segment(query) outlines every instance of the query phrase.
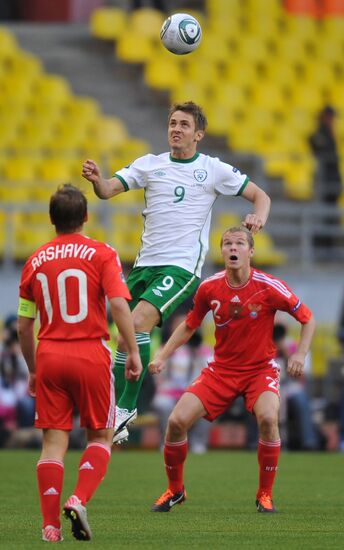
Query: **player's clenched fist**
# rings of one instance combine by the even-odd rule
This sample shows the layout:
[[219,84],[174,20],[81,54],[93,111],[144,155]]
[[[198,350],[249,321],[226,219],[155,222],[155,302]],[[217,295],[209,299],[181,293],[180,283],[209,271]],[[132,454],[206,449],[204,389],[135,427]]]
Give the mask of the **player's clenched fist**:
[[157,358],[152,361],[149,364],[148,368],[150,373],[153,374],[158,374],[163,370],[164,362],[164,361]]
[[249,214],[247,215],[246,215],[245,219],[242,223],[242,225],[248,229],[252,234],[256,234],[263,226],[262,220],[255,214]]
[[143,369],[139,352],[129,353],[126,361],[125,370],[125,378],[130,381],[134,382],[138,381],[141,375]]
[[89,181],[93,183],[97,183],[101,177],[101,173],[99,168],[97,164],[92,160],[87,159],[83,164],[82,169],[82,176]]

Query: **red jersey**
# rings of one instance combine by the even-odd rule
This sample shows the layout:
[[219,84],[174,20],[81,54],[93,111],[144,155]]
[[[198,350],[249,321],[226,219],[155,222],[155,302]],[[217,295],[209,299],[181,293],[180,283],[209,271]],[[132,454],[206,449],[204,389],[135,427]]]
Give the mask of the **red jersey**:
[[38,249],[26,262],[22,274],[20,288],[20,297],[35,303],[40,315],[40,322],[39,339],[67,340],[105,338],[109,338],[106,316],[106,305],[105,298],[122,297],[126,299],[131,299],[130,293],[124,280],[120,260],[115,250],[108,245],[91,239],[78,233],[60,235]]
[[215,326],[215,338],[214,359],[216,363],[228,367],[243,368],[261,364],[265,364],[276,356],[276,350],[272,337],[275,314],[277,310],[286,311],[302,324],[308,322],[312,314],[308,307],[304,305],[300,301],[284,282],[252,267],[248,282],[240,287],[230,287],[225,271],[220,272],[202,282],[197,291],[194,300],[194,308],[187,314],[186,323],[188,327],[194,329],[198,328],[207,312],[212,310]]

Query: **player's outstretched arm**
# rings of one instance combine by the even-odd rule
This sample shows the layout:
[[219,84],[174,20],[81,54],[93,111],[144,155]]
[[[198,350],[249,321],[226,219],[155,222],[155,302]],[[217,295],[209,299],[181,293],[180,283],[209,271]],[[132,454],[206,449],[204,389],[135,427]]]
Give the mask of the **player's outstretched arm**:
[[306,356],[309,351],[314,333],[315,329],[315,321],[313,315],[308,322],[301,325],[300,340],[296,351],[288,358],[287,373],[292,377],[296,378],[302,376],[304,372],[304,365]]
[[94,191],[97,196],[101,199],[108,199],[124,191],[124,188],[122,183],[119,179],[115,177],[108,179],[103,178],[99,166],[92,160],[88,159],[83,163],[82,170],[82,176],[93,184]]
[[132,316],[127,301],[121,297],[116,297],[109,300],[111,313],[113,319],[124,341],[128,355],[125,368],[125,377],[130,381],[137,381],[142,373],[142,365],[136,340],[134,326]]
[[152,374],[156,374],[160,373],[163,369],[165,361],[173,354],[173,352],[188,341],[194,333],[196,329],[192,329],[188,327],[184,320],[175,330],[170,337],[163,347],[158,353],[154,359],[150,362],[149,366],[149,370]]
[[35,362],[35,348],[34,329],[34,325],[35,319],[26,317],[20,316],[18,318],[18,336],[20,345],[23,355],[28,367],[30,375],[29,378],[29,393],[33,398],[35,395],[35,369],[36,371]]
[[244,220],[242,224],[254,234],[258,232],[265,224],[268,218],[270,210],[271,200],[269,196],[259,187],[251,181],[250,181],[245,188],[242,194],[242,196],[248,200],[253,203],[254,209],[254,213],[247,214]]

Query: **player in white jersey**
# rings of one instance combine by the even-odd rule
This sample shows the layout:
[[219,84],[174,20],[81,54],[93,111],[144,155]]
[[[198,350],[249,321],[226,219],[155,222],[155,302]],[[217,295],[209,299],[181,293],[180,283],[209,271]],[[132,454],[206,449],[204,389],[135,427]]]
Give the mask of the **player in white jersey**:
[[129,166],[120,170],[110,179],[103,178],[97,164],[91,160],[84,161],[82,175],[93,184],[96,195],[102,199],[108,199],[124,191],[144,188],[146,207],[143,211],[144,225],[141,248],[127,281],[132,297],[131,308],[144,371],[138,382],[125,382],[124,373],[126,354],[122,339],[120,337],[115,360],[115,371],[117,400],[114,442],[119,443],[128,438],[127,426],[137,417],[136,402],[150,358],[150,333],[155,326],[160,324],[184,301],[194,293],[200,281],[201,269],[207,252],[212,208],[215,201],[220,195],[242,196],[253,204],[254,212],[246,215],[243,224],[254,234],[265,225],[270,210],[270,200],[266,193],[235,168],[215,158],[197,152],[197,146],[204,136],[207,122],[202,109],[191,101],[171,106],[168,118],[168,141],[171,152],[158,155],[146,155],[136,160]]

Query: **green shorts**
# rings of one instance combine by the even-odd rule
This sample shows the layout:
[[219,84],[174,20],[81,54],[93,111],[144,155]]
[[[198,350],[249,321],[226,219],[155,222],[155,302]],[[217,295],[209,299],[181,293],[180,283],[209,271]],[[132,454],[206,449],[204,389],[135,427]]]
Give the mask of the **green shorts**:
[[158,326],[169,317],[176,308],[195,292],[200,282],[200,278],[182,268],[175,266],[154,266],[150,267],[134,267],[127,278],[127,284],[132,295],[132,299],[129,303],[131,310],[135,307],[140,300],[145,300],[155,306],[161,314],[161,321]]

